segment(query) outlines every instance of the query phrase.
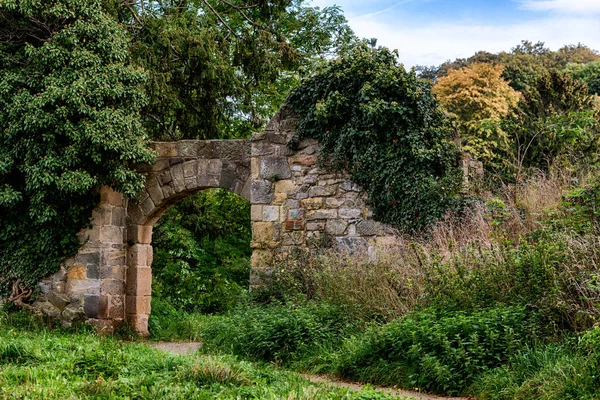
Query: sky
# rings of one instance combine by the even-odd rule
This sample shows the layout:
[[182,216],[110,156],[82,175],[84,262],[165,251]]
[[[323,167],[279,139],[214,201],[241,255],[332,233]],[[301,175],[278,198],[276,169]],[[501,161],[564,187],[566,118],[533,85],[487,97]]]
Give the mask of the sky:
[[322,7],[337,5],[342,8],[352,28],[359,37],[378,38],[378,44],[400,51],[400,60],[408,67],[416,65],[438,65],[447,60],[468,57],[481,49],[491,52],[508,51],[523,40],[545,42],[547,47],[556,50],[564,45],[581,43],[600,51],[600,0],[312,0],[312,5]]

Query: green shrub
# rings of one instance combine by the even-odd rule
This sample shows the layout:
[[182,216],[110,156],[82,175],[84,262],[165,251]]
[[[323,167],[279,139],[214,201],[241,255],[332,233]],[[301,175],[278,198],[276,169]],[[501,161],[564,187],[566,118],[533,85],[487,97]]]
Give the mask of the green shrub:
[[359,336],[348,342],[341,352],[335,368],[343,376],[355,379],[405,387],[416,387],[421,389],[449,394],[460,394],[478,375],[507,361],[510,356],[536,336],[536,315],[522,307],[498,307],[471,312],[446,312],[426,311],[414,313],[383,326],[370,329],[365,335]]

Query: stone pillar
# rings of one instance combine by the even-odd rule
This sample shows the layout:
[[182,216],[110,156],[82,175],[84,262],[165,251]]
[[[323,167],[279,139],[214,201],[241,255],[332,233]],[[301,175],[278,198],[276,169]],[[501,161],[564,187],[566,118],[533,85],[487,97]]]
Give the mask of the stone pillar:
[[127,271],[126,306],[125,310],[127,322],[138,335],[145,336],[149,336],[148,327],[148,318],[151,311],[151,293],[152,275],[151,268],[153,256],[153,250],[151,245],[152,231],[152,225],[134,225],[129,227],[129,243],[131,244],[128,250],[127,263],[128,267]]

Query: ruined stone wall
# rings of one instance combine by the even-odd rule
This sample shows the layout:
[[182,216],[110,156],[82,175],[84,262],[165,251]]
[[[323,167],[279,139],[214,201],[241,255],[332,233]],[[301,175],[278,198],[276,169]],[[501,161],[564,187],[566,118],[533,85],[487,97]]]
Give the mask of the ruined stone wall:
[[313,140],[303,140],[296,151],[292,151],[287,145],[294,133],[296,118],[290,111],[282,110],[267,125],[265,132],[255,135],[252,140],[252,170],[251,193],[252,245],[253,249],[252,262],[254,284],[259,282],[263,273],[267,273],[277,259],[291,254],[294,250],[311,251],[328,245],[340,251],[352,252],[359,250],[365,251],[381,242],[392,240],[394,233],[392,229],[373,220],[371,212],[367,206],[367,197],[364,191],[350,180],[347,174],[320,168],[317,163],[318,143]]
[[146,188],[137,200],[127,202],[121,195],[106,187],[101,189],[101,201],[91,217],[91,228],[81,232],[82,246],[77,256],[65,262],[61,271],[40,283],[41,293],[37,306],[46,313],[69,323],[77,319],[86,319],[101,330],[110,331],[125,321],[140,335],[148,335],[148,317],[150,311],[152,272],[152,227],[168,207],[187,195],[209,188],[224,188],[250,199],[251,204],[252,238],[252,279],[255,284],[264,272],[268,273],[277,259],[298,251],[309,252],[327,246],[343,251],[367,250],[381,242],[389,242],[394,233],[391,229],[373,220],[365,192],[351,181],[347,174],[320,168],[317,163],[318,143],[313,140],[302,140],[296,152],[289,149],[288,142],[293,137],[296,117],[285,108],[270,121],[264,132],[254,135],[253,140],[191,141],[152,144],[159,156],[156,162],[143,170],[147,175]]

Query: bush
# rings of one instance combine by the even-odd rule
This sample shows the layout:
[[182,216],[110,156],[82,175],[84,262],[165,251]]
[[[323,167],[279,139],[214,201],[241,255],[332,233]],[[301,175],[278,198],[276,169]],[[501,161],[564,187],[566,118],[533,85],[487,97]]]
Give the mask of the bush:
[[210,347],[216,347],[223,350],[252,359],[286,364],[305,355],[312,347],[328,342],[340,342],[342,338],[352,332],[355,328],[347,316],[337,308],[320,303],[306,303],[301,305],[287,304],[274,304],[262,307],[252,306],[239,309],[226,315],[213,317],[207,320],[202,331],[202,340]]
[[404,387],[410,387],[450,394],[460,394],[478,375],[507,361],[509,357],[536,336],[536,314],[521,307],[501,307],[470,312],[424,311],[414,313],[383,326],[370,329],[365,335],[357,337],[345,344],[335,367],[342,376],[357,379]]

